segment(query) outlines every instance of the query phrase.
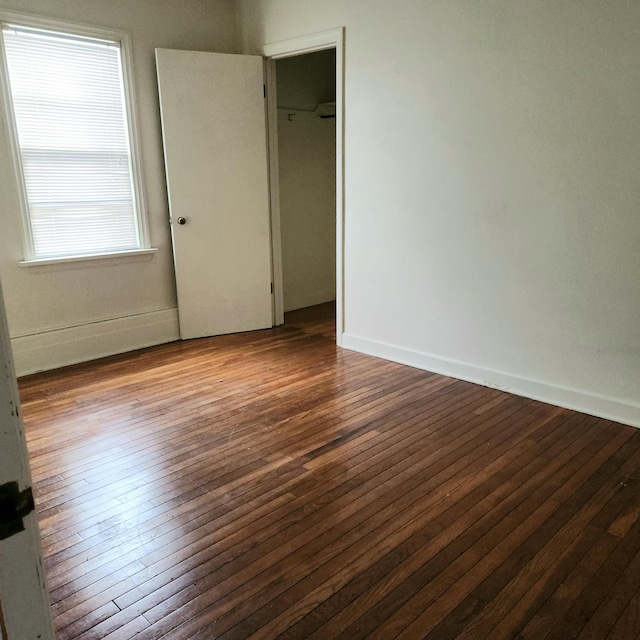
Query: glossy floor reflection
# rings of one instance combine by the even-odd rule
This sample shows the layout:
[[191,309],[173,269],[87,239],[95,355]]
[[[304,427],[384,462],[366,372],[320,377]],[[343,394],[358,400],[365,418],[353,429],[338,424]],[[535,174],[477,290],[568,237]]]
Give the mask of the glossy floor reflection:
[[640,631],[640,492],[640,432],[636,429],[336,348],[332,304],[290,314],[284,328],[170,344],[23,379],[20,384],[56,626],[60,640],[82,639],[343,638],[632,638]]

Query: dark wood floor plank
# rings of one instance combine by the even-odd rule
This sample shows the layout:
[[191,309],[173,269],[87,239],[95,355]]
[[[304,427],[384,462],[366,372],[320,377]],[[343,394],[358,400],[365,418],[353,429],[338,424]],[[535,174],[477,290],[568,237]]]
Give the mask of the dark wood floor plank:
[[603,534],[609,522],[616,520],[620,511],[625,509],[625,503],[632,502],[635,497],[629,492],[623,500],[619,500],[621,480],[627,477],[630,469],[635,467],[640,459],[640,452],[635,441],[635,451],[612,477],[609,483],[603,485],[594,496],[581,507],[564,527],[510,580],[499,583],[499,593],[467,626],[458,637],[470,639],[480,637],[507,638],[514,626],[523,627],[536,611],[560,585],[569,573]]
[[[398,528],[407,523],[405,535],[421,525],[420,517],[426,513],[433,514],[432,501],[434,505],[449,492],[453,490],[451,486],[434,478],[432,487],[426,480],[416,488],[420,493],[429,492],[429,500],[419,499],[415,491],[403,492],[403,497],[395,502],[392,509],[387,509],[386,520],[382,510],[365,521],[365,528],[359,527],[357,548],[349,550],[349,537],[343,535],[337,543],[323,543],[320,548],[330,550],[324,557],[320,554],[314,553],[309,557],[317,568],[309,583],[321,582],[342,569],[343,579],[349,580],[349,573],[343,568],[348,558],[352,558],[366,550],[370,544],[383,543],[392,537],[398,537]],[[304,592],[304,582],[298,582],[307,575],[306,567],[298,565],[290,571],[288,576],[282,576],[279,582],[278,590],[290,587],[289,594],[292,600],[279,599],[278,608],[288,610],[290,604],[300,598]],[[218,634],[245,617],[244,611],[252,611],[262,602],[251,593],[250,599],[245,599],[240,611],[234,611],[217,618],[214,631]],[[255,614],[250,621],[245,621],[238,627],[233,628],[231,635],[249,635],[251,626],[261,626],[277,612],[277,608],[272,602],[263,607],[263,617],[258,621]],[[381,551],[377,548],[372,555],[376,557]],[[486,454],[487,458],[496,452],[496,449]],[[478,470],[482,468],[484,462],[479,462]],[[319,539],[313,543],[323,541]]]
[[[181,470],[182,468],[180,475],[181,478],[185,478],[187,475],[184,471],[182,467]],[[120,484],[116,483],[114,489],[115,490],[119,485]],[[140,489],[141,492],[144,488],[144,486],[143,485]],[[147,485],[146,485],[147,487],[149,486]],[[209,479],[211,479],[210,477]]]
[[426,488],[428,488],[427,486]]
[[[245,613],[240,618],[247,618],[231,630],[229,637],[236,635],[250,635],[250,631],[261,628],[274,636],[282,634],[287,628],[368,567],[393,550],[402,546],[405,541],[448,509],[452,497],[461,492],[469,492],[481,484],[509,460],[517,458],[526,448],[527,425],[523,424],[519,432],[519,441],[510,441],[502,448],[498,447],[486,452],[485,456],[490,464],[481,459],[477,468],[469,467],[466,481],[455,486],[445,483],[432,491],[428,501],[421,500],[414,503],[424,506],[421,510],[411,506],[404,512],[400,511],[400,504],[395,505],[397,512],[387,526],[375,531],[376,535],[359,536],[358,543],[313,571],[297,576],[287,584],[280,583],[279,587],[288,585],[288,591],[276,600],[265,603],[259,612],[255,612],[256,599],[246,602]],[[220,631],[222,617],[216,622],[215,631]],[[533,430],[541,425],[535,423],[528,426]],[[308,635],[310,630],[307,626],[303,635]],[[464,474],[458,474],[458,478],[462,479]],[[410,506],[412,496],[408,495]]]
[[[397,637],[423,637],[442,622],[446,627],[440,632],[436,629],[434,637],[442,637],[441,633],[450,633],[446,624],[455,619],[454,626],[464,626],[465,617],[460,621],[459,607],[463,608],[467,597],[493,570],[501,557],[511,558],[519,549],[527,548],[523,561],[528,562],[532,548],[525,545],[533,538],[534,551],[540,537],[545,540],[561,527],[572,512],[570,508],[563,509],[562,505],[569,498],[572,506],[589,497],[602,480],[608,478],[612,471],[608,468],[600,473],[603,466],[629,435],[621,433],[617,440],[606,442],[602,439],[588,446],[594,454],[585,465],[569,464],[563,469],[562,484],[552,493],[546,495],[543,505],[527,499],[523,505],[522,513],[518,513],[506,536],[500,526],[496,527],[475,545],[452,563],[435,583],[423,587],[409,602],[386,621],[382,628],[402,631]],[[530,502],[536,508],[530,512],[523,506]],[[578,490],[580,495],[571,495]],[[445,616],[452,616],[448,621]]]
[[[607,525],[620,510],[621,506],[615,498],[609,500],[606,492],[596,491],[602,494],[595,500],[595,493],[589,500],[578,493],[562,505],[500,564],[493,568],[484,580],[472,590],[455,607],[451,606],[451,599],[458,599],[457,594],[450,591],[448,595],[450,600],[445,606],[449,612],[432,633],[433,637],[456,637],[467,625],[518,573],[523,564],[531,564],[536,559],[542,564],[545,548],[557,545],[557,540],[564,533],[567,542],[574,542],[582,528],[588,524],[601,531],[603,536],[609,536],[598,520],[603,520]],[[418,618],[414,624],[414,637],[420,633],[424,627],[424,618]],[[590,478],[589,485],[597,488],[602,481],[602,476],[597,476],[595,483]],[[456,592],[462,587],[462,581],[456,585]],[[617,469],[609,480],[613,480],[618,470]],[[530,570],[527,576],[528,581],[532,578]],[[605,504],[604,508],[598,508],[603,501]],[[412,637],[411,632],[407,632],[406,637]],[[636,454],[639,446],[635,443]],[[549,560],[555,563],[555,557]],[[586,489],[586,482],[581,489]]]
[[61,640],[195,640],[253,638],[314,639],[355,638],[562,638],[637,638],[640,630],[640,433],[629,427],[336,348],[332,304],[287,314],[287,325],[276,329],[167,344],[21,379],[20,387],[56,630]]
[[[487,478],[480,477],[478,486],[464,484],[447,496],[449,500],[444,513],[438,514],[432,523],[428,521],[418,533],[396,547],[343,588],[339,590],[291,630],[291,637],[335,637],[362,616],[365,611],[378,609],[378,603],[395,588],[403,583],[409,576],[459,537],[482,521],[493,507],[493,515],[507,514],[530,490],[536,478],[547,466],[545,479],[560,467],[554,459],[548,460],[539,455],[540,449],[533,447],[524,451]],[[574,431],[558,429],[553,420],[539,430],[547,436],[540,441],[540,446],[549,451],[563,451]],[[576,416],[577,429],[583,420]],[[486,471],[491,474],[490,465]]]
[[[483,525],[470,528],[426,562],[421,561],[416,572],[411,574],[379,603],[375,610],[388,612],[385,622],[379,625],[371,616],[365,621],[357,622],[345,632],[344,637],[364,637],[364,630],[379,626],[382,633],[399,633],[423,611],[447,592],[450,586],[472,569],[496,546],[500,545],[506,551],[511,550],[548,515],[557,508],[557,502],[551,499],[557,492],[567,490],[573,472],[580,474],[574,482],[578,482],[584,472],[583,460],[575,455],[562,465],[551,465],[552,476],[543,475],[545,482],[539,485],[540,477],[532,476],[532,492],[522,500],[522,495],[515,504],[506,503],[503,507],[491,511],[480,521]],[[588,438],[576,439],[579,447],[598,451],[608,440],[606,434],[588,434]]]
[[[574,638],[578,637],[587,622],[592,619],[595,612],[615,586],[619,578],[623,576],[630,562],[640,549],[640,523],[636,523],[630,532],[630,535],[621,540],[617,540],[606,562],[600,565],[590,581],[584,585],[580,593],[567,610],[564,616],[556,624],[547,637],[551,640],[556,640],[561,637]],[[605,619],[604,623],[605,629],[608,625]],[[617,612],[615,607],[612,613]]]
[[596,640],[607,637],[633,598],[640,588],[640,552],[638,552],[611,589],[606,594],[597,610],[587,620],[585,625],[577,637],[583,640]]
[[606,637],[606,640],[626,640],[632,638],[636,638],[640,636],[640,590],[638,590],[631,599],[629,603],[620,617],[610,632]]
[[[198,435],[203,432],[209,431],[211,430],[210,426],[206,425],[197,430],[194,435]],[[240,446],[244,443],[238,441],[238,437],[234,437],[234,446]],[[141,460],[139,459],[137,460],[137,464],[143,465],[145,461],[144,456]],[[220,437],[221,439],[226,435],[229,440],[229,434],[222,433]],[[216,417],[218,424],[222,417],[218,415]],[[95,478],[96,469],[92,467],[92,471]],[[137,451],[138,455],[140,454],[140,451]],[[220,430],[218,426],[218,431]],[[142,468],[144,469],[144,465]]]
[[[293,628],[291,637],[307,637],[324,622],[328,620],[318,633],[318,638],[326,634],[331,637],[343,629],[366,609],[374,605],[376,601],[371,595],[377,592],[379,598],[383,597],[378,581],[407,559],[428,540],[432,545],[440,537],[439,547],[443,546],[460,532],[468,528],[474,517],[480,518],[485,511],[485,504],[495,504],[498,499],[496,491],[505,489],[503,474],[505,469],[512,468],[518,472],[512,478],[512,486],[507,494],[517,491],[519,474],[524,479],[530,477],[532,470],[526,461],[540,460],[530,438],[526,437],[504,455],[485,467],[482,474],[474,474],[473,481],[462,484],[447,494],[440,506],[443,511],[439,513],[440,509],[430,509],[429,518],[422,522],[422,528],[417,534],[406,540],[399,539],[379,562],[369,564],[371,570],[362,572],[346,588],[338,590],[331,585],[324,586],[330,590],[323,595],[324,603]],[[548,428],[548,435],[553,436],[557,431],[550,421],[546,426],[539,428],[539,433]],[[545,444],[552,445],[552,440],[544,439]],[[435,521],[430,524],[431,516]]]
[[[310,530],[310,527],[315,521],[310,524],[309,519],[306,520],[301,520],[299,525],[295,525],[300,529],[303,536],[302,540],[304,543],[304,536],[305,532],[311,533],[315,539],[317,533],[318,533],[317,529]],[[334,499],[328,506],[333,510],[337,509],[339,505],[338,501]],[[173,603],[169,600],[163,600],[163,607],[173,608]],[[180,599],[185,600],[190,600],[190,594],[181,594]],[[384,480],[384,476],[377,476],[377,484],[379,485]],[[351,511],[352,511],[355,505],[350,506],[348,501],[344,508]],[[371,495],[367,495],[367,499],[371,502],[375,497],[372,493]],[[322,523],[321,513],[314,517],[321,523]],[[162,594],[155,592],[153,596],[155,598],[161,597]],[[170,588],[174,589],[176,585],[173,580]],[[408,472],[412,469],[404,472],[406,476],[407,475],[411,475],[413,474]],[[185,578],[187,584],[190,584],[191,580]],[[232,569],[237,570],[238,568],[237,563]],[[333,519],[335,520],[337,514],[333,513]],[[201,583],[201,587],[203,587],[206,581],[206,580]],[[377,486],[375,491],[379,491],[379,486]],[[377,503],[376,508],[380,508],[379,503]],[[236,576],[234,571],[234,578],[237,579],[237,574]],[[156,613],[157,614],[152,614],[157,617],[160,614]],[[258,550],[263,553],[264,549],[263,549]],[[361,518],[362,517],[367,514],[361,514]],[[420,459],[420,456],[416,456],[416,458]],[[424,460],[422,464],[425,464]],[[255,571],[255,568],[251,569]],[[119,600],[119,604],[122,604]],[[391,477],[393,478],[393,474]],[[150,611],[148,615],[151,613]],[[155,632],[156,630],[152,630]]]

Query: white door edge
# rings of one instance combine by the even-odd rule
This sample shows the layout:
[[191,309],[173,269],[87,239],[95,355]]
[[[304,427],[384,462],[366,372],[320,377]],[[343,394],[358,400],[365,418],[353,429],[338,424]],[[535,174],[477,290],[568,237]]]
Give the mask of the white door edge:
[[[35,511],[24,517],[24,530],[0,541],[0,637],[4,640],[55,640],[44,566],[39,527]],[[0,484],[7,482],[17,482],[20,492],[32,485],[27,448],[21,414],[20,401],[1,286],[0,287]]]

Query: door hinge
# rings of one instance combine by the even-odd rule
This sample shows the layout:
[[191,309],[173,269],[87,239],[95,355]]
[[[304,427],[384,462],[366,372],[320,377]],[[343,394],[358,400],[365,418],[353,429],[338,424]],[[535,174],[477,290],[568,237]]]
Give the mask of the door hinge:
[[270,291],[272,295],[273,293],[273,282],[271,282],[270,285]]
[[266,97],[266,84],[263,84],[263,97],[267,98]]
[[0,540],[6,539],[24,530],[23,518],[33,511],[35,507],[31,486],[20,492],[18,482],[9,482],[0,486]]

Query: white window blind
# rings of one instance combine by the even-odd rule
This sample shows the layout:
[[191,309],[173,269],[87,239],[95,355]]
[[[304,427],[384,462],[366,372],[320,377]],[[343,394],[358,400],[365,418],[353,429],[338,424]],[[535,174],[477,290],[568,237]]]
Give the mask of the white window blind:
[[86,255],[138,249],[140,244],[123,82],[119,43],[84,38],[3,24],[3,37],[34,251],[34,258]]

